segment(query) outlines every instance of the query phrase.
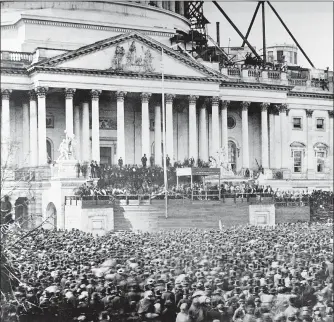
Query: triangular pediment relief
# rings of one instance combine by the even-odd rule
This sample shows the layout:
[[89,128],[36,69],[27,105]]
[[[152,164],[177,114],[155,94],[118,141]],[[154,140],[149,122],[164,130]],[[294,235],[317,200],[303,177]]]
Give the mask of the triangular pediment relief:
[[164,71],[165,75],[196,77],[203,78],[215,78],[222,77],[219,73],[197,62],[191,58],[172,49],[148,37],[135,32],[110,38],[49,59],[43,62],[35,64],[35,66],[75,69],[85,69],[103,71],[111,71],[129,73],[152,74],[161,74],[162,58],[162,48],[163,50],[163,61]]

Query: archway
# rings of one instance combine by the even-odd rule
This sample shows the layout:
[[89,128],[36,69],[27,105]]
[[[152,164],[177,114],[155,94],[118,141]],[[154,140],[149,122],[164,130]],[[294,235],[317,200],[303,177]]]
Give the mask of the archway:
[[48,163],[52,163],[53,159],[53,145],[52,141],[48,138],[46,140],[47,156]]
[[18,197],[15,203],[15,221],[19,223],[21,227],[21,228],[26,229],[28,226],[28,209],[27,204],[28,198],[26,197]]
[[47,207],[46,210],[46,217],[45,217],[47,225],[50,226],[51,229],[56,229],[57,227],[57,211],[55,205],[51,202],[50,202]]
[[231,168],[234,172],[236,171],[237,159],[237,150],[235,142],[234,142],[231,140],[229,140],[228,143],[228,161],[231,166]]

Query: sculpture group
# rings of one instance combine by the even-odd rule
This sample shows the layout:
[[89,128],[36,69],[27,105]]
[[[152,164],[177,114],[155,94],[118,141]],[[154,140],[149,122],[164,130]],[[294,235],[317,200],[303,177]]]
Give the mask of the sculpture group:
[[73,148],[75,144],[75,136],[74,134],[70,134],[69,136],[65,129],[66,138],[62,140],[58,150],[60,152],[60,156],[58,157],[57,162],[64,160],[74,160],[74,157]]

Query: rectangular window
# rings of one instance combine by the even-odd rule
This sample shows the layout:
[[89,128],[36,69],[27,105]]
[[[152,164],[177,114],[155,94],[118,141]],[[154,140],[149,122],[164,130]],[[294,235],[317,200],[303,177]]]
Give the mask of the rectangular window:
[[277,61],[280,62],[282,61],[283,57],[283,51],[277,51]]
[[298,118],[293,118],[293,128],[296,129],[302,129],[302,125],[301,118],[300,118],[296,117]]
[[317,118],[316,121],[316,129],[320,129],[320,130],[322,129],[323,131],[324,127],[324,119],[322,118]]
[[292,63],[293,63],[293,52],[291,51],[289,51],[289,62]]
[[294,155],[293,153],[294,159],[294,172],[297,173],[301,173],[302,171],[302,151],[294,151]]
[[297,52],[294,52],[294,64],[297,64]]
[[324,170],[324,164],[325,152],[318,152],[316,153],[317,157],[317,171],[318,173],[322,173]]

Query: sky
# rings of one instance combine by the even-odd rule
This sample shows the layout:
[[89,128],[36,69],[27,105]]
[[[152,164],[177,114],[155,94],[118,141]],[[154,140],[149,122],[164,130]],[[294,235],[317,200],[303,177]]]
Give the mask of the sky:
[[[325,69],[327,67],[333,71],[333,2],[315,2],[270,2],[282,19],[312,62],[315,68]],[[230,46],[241,46],[242,42],[241,38],[214,4],[210,1],[204,3],[204,15],[211,22],[207,26],[209,35],[216,41],[216,22],[220,21],[220,45],[223,47],[228,47],[230,37]],[[258,2],[219,1],[218,3],[238,28],[244,36],[245,35]],[[267,3],[265,5],[266,29],[266,42],[267,46],[278,44],[295,44]],[[262,49],[262,12],[260,7],[258,12],[248,39],[252,46],[255,46],[257,50]],[[298,49],[298,65],[311,69],[311,66],[303,55]]]

